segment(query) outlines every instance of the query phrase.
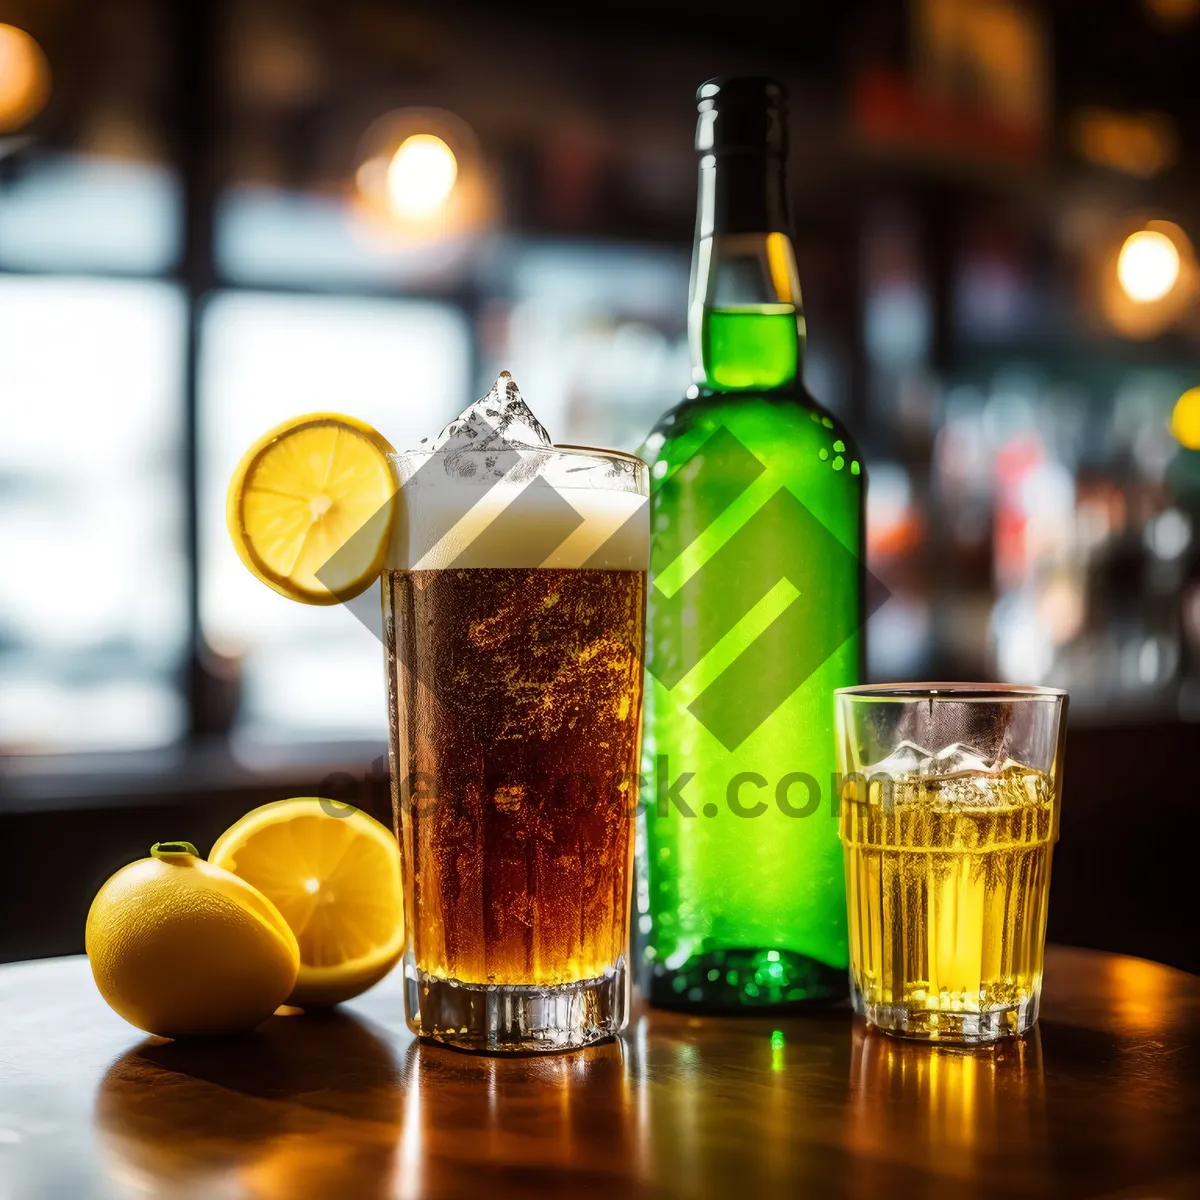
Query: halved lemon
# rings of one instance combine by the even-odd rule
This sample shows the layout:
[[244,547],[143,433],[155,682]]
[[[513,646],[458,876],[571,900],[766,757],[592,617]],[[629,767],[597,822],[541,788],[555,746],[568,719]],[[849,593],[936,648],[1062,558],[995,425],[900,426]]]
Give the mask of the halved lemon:
[[298,940],[300,955],[299,975],[288,1003],[304,1006],[332,1005],[357,995],[383,978],[396,965],[405,945],[399,850],[393,832],[360,810],[313,798],[295,798],[265,805],[248,813],[217,839],[208,860],[252,884],[273,902]]
[[383,570],[399,487],[387,456],[395,451],[375,429],[353,418],[331,413],[318,413],[292,419],[265,433],[245,454],[231,480],[227,501],[227,526],[235,547],[244,564],[263,582],[290,599],[314,605],[328,605],[351,599],[366,589]]

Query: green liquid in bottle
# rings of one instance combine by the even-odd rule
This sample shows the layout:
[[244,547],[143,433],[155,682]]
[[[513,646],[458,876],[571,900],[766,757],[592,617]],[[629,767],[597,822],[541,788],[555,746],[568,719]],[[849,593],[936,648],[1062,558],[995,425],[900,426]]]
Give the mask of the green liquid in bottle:
[[789,383],[796,377],[798,366],[798,319],[794,306],[789,304],[764,304],[760,305],[710,309],[705,312],[702,327],[702,359],[706,376],[716,388],[735,390],[757,388],[772,389]]
[[644,834],[639,839],[645,896],[640,946],[640,986],[654,1003],[709,1012],[841,999],[847,991],[848,948],[843,859],[838,838],[833,690],[859,682],[863,474],[849,432],[801,392],[744,391],[724,394],[703,390],[668,413],[655,433],[663,439],[649,459],[663,480],[652,495],[652,557],[647,619],[648,655],[643,766]]

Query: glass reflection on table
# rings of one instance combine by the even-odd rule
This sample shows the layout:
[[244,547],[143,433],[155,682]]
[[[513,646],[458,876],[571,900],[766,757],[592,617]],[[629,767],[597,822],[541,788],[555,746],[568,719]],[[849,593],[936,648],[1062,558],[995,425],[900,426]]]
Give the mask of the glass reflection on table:
[[932,1045],[896,1039],[856,1023],[852,1039],[850,1081],[849,1140],[864,1173],[879,1169],[872,1164],[884,1161],[932,1174],[967,1180],[1005,1169],[1005,1160],[1022,1162],[1027,1169],[1030,1158],[1047,1153],[1041,1033],[1037,1027],[1023,1037],[1005,1040],[983,1047]]

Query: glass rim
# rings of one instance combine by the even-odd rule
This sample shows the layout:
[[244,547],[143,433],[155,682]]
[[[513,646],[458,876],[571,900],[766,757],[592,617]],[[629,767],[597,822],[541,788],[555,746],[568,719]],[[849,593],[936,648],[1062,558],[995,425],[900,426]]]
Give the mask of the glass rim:
[[548,449],[576,454],[582,454],[594,457],[601,457],[629,461],[648,468],[649,464],[638,455],[612,448],[605,448],[571,444],[556,444]]
[[925,682],[898,682],[883,684],[864,684],[835,689],[834,695],[852,700],[907,701],[992,702],[1011,701],[1052,701],[1066,699],[1069,693],[1064,689],[1043,686],[999,683]]
[[[554,444],[547,446],[512,446],[516,451],[521,452],[602,458],[629,462],[649,470],[649,464],[639,456],[622,450],[571,444]],[[438,452],[431,448],[418,447],[414,449],[392,451],[388,455],[388,459],[407,459],[417,457],[429,457]],[[466,446],[459,449],[454,453],[480,453],[496,453],[495,447],[473,446]]]

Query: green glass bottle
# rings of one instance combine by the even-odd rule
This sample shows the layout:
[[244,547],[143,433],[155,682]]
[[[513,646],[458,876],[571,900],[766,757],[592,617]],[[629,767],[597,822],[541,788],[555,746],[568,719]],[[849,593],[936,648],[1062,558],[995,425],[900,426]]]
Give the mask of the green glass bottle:
[[650,435],[642,452],[652,466],[652,533],[638,913],[640,984],[651,1002],[701,1011],[738,1011],[842,998],[847,992],[848,947],[842,855],[837,835],[833,689],[859,681],[863,598],[863,468],[851,436],[802,387],[804,325],[786,202],[786,99],[781,85],[762,78],[707,82],[698,92],[699,203],[688,313],[695,383]]

